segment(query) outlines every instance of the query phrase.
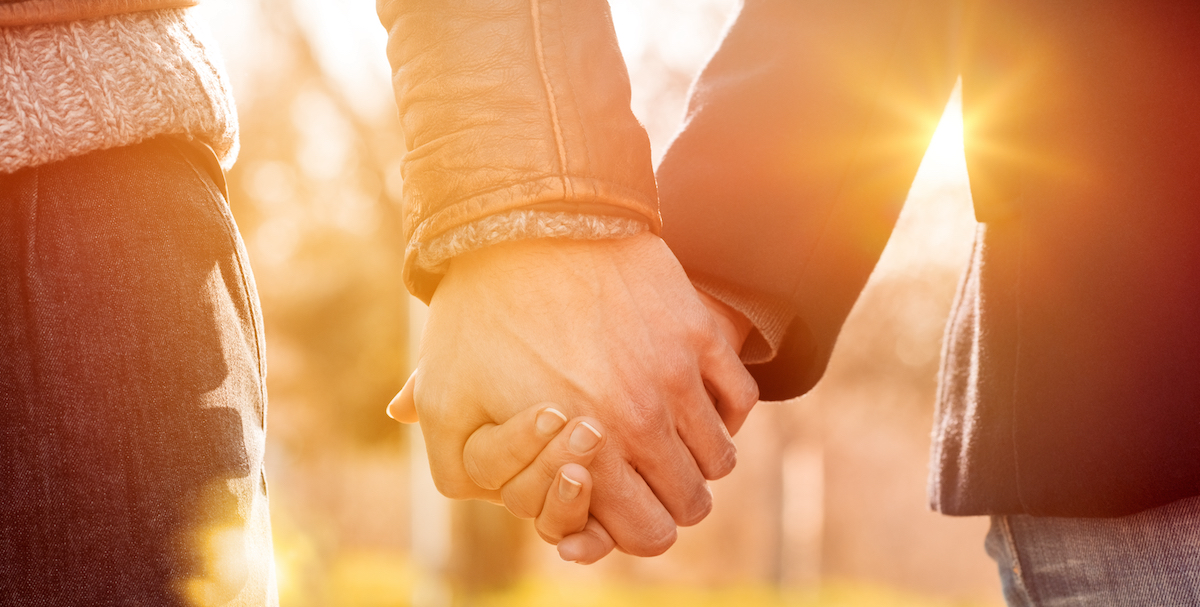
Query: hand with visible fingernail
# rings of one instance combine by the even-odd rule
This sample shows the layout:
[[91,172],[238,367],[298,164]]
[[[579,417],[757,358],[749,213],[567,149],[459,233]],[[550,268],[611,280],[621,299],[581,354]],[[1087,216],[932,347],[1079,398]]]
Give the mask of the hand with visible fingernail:
[[602,525],[590,516],[592,477],[587,468],[602,449],[606,439],[601,423],[591,418],[569,419],[555,403],[541,403],[524,410],[501,424],[487,424],[472,434],[464,448],[463,461],[471,480],[484,489],[497,490],[505,505],[517,516],[535,519],[535,528],[544,540],[554,544],[567,542],[559,554],[566,560],[588,563],[598,560],[613,550],[614,542]]
[[588,453],[597,446],[602,439],[600,432],[586,422],[580,422],[572,432],[569,442],[569,447],[572,453],[579,455],[584,455]]

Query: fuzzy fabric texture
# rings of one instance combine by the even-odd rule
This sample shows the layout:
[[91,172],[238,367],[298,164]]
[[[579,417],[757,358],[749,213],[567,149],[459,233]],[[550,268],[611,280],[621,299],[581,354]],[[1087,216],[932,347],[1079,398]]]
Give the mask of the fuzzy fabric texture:
[[0,174],[96,151],[135,144],[159,135],[183,135],[203,141],[214,149],[227,169],[237,153],[237,118],[229,82],[211,44],[207,44],[185,9],[169,9],[108,16],[97,19],[0,29]]
[[488,246],[504,242],[537,238],[555,238],[589,240],[614,239],[629,237],[648,230],[646,221],[624,217],[527,210],[515,210],[494,215],[457,227],[432,240],[428,246],[418,251],[418,264],[422,269],[440,274],[444,273],[449,260],[455,256]]

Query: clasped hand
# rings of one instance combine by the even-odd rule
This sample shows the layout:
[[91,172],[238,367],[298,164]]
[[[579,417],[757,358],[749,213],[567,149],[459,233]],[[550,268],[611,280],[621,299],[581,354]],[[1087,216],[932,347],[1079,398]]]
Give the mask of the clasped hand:
[[[425,436],[432,474],[439,491],[453,499],[478,498],[502,503],[517,516],[536,519],[539,532],[569,560],[594,562],[615,546],[634,555],[659,555],[675,542],[677,525],[696,524],[710,512],[713,500],[707,482],[730,473],[737,459],[731,438],[757,400],[757,388],[730,344],[744,339],[748,324],[715,319],[697,293],[664,243],[656,236],[645,234],[620,240],[576,241],[541,239],[505,243],[455,257],[432,299],[417,371],[397,401],[413,401]],[[393,402],[394,416],[404,417],[403,407]]]

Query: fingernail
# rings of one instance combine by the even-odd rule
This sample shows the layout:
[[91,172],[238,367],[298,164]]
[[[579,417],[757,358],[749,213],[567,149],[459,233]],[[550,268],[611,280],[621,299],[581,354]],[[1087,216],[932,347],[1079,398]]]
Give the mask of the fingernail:
[[579,494],[582,487],[582,483],[574,480],[569,477],[564,473],[560,471],[559,496],[562,502],[572,502]]
[[583,455],[595,448],[601,439],[601,435],[596,429],[586,422],[580,422],[573,431],[569,440],[569,448],[575,455]]
[[564,414],[553,408],[547,408],[539,412],[536,418],[536,424],[537,432],[543,436],[548,436],[558,432],[568,421]]

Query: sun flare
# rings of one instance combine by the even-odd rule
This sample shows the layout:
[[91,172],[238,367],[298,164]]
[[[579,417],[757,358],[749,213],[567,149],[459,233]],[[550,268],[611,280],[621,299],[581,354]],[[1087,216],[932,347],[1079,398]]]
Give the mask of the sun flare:
[[922,161],[921,172],[929,171],[931,179],[938,181],[949,181],[955,179],[960,173],[965,171],[965,162],[963,136],[964,132],[961,93],[961,84],[954,89]]

